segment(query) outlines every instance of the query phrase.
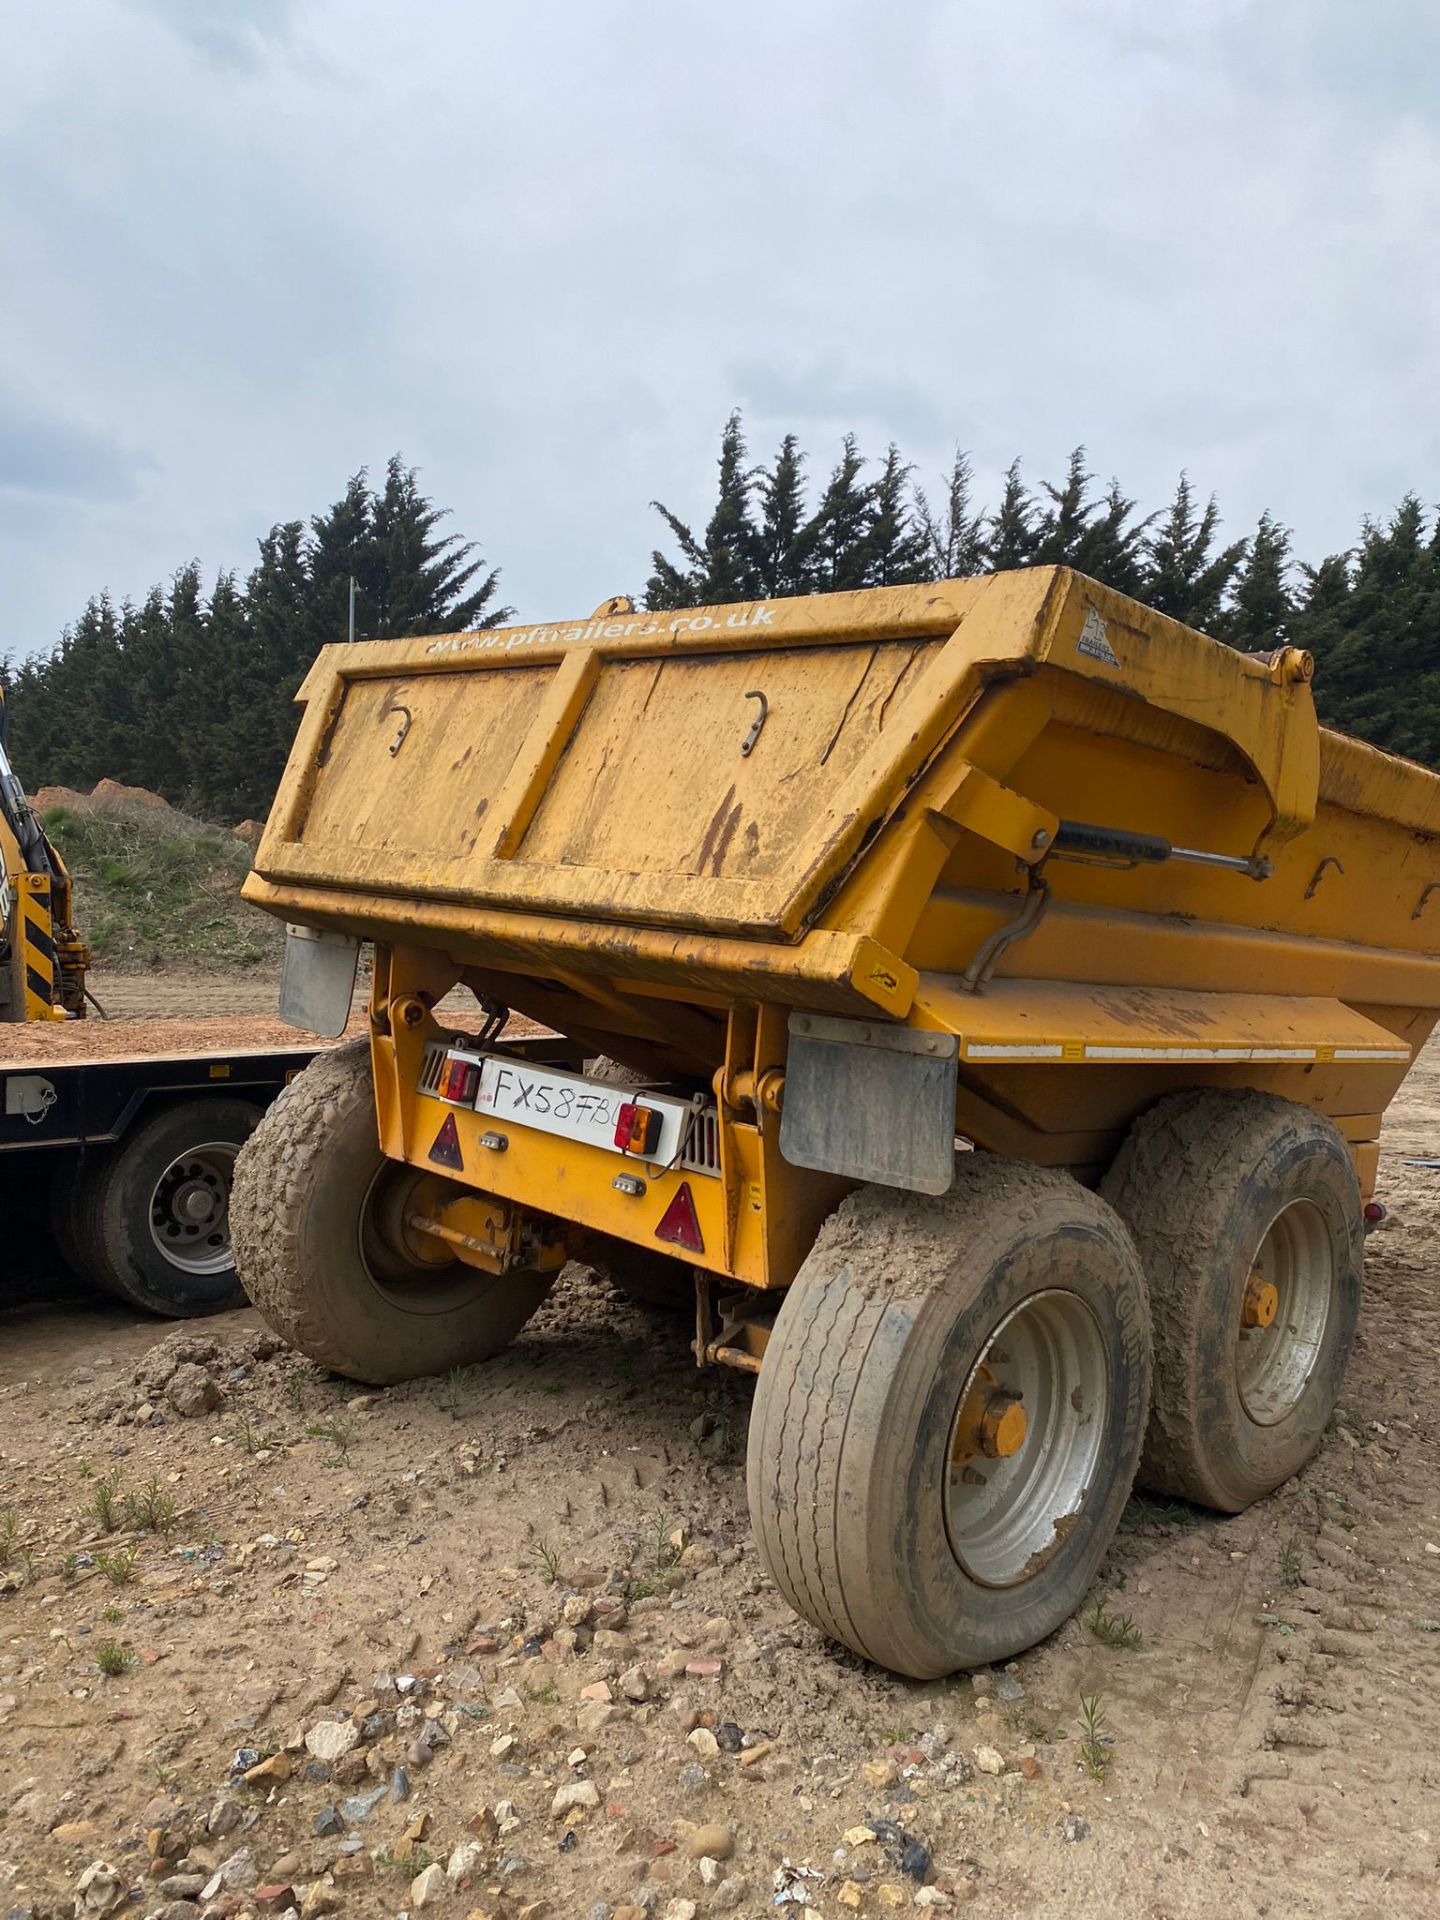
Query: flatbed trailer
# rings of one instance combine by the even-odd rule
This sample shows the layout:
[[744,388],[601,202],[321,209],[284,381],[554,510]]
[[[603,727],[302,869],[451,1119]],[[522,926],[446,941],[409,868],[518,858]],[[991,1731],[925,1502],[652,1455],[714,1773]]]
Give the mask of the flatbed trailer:
[[46,1023],[0,1029],[0,1213],[46,1217],[59,1252],[75,1273],[141,1308],[168,1316],[196,1316],[244,1302],[228,1235],[230,1179],[238,1150],[275,1096],[309,1064],[316,1049],[273,1020],[224,1019]]

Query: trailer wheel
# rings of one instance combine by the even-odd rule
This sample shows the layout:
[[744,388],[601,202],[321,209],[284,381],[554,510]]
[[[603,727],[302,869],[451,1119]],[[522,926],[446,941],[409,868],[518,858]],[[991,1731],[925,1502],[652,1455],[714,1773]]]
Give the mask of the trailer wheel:
[[951,1193],[936,1200],[870,1187],[851,1195],[825,1225],[782,1305],[762,1363],[750,1428],[747,1479],[752,1524],[764,1563],[792,1607],[834,1639],[891,1670],[921,1679],[1012,1656],[1055,1630],[1081,1602],[1124,1509],[1144,1433],[1150,1372],[1149,1323],[1141,1269],[1127,1230],[1107,1205],[1063,1174],[979,1154],[964,1158]]
[[1153,1490],[1229,1512],[1238,1512],[1294,1475],[1317,1447],[1334,1407],[1353,1342],[1360,1302],[1364,1230],[1359,1183],[1342,1135],[1330,1119],[1282,1098],[1254,1091],[1204,1090],[1165,1098],[1135,1124],[1101,1189],[1131,1226],[1149,1282],[1155,1330],[1155,1383],[1140,1480]]
[[238,1162],[231,1219],[239,1273],[254,1305],[277,1333],[320,1365],[370,1384],[389,1384],[485,1359],[507,1345],[548,1294],[555,1275],[520,1272],[492,1277],[456,1261],[419,1262],[387,1230],[387,1220],[400,1209],[409,1172],[379,1150],[368,1043],[363,1041],[320,1054],[275,1101],[250,1139]]
[[189,1100],[163,1109],[114,1147],[93,1151],[71,1177],[57,1179],[52,1198],[52,1226],[62,1254],[81,1276],[145,1311],[173,1317],[200,1316],[244,1303],[245,1294],[237,1279],[228,1218],[234,1168],[239,1150],[259,1120],[263,1109],[247,1100],[220,1097]]

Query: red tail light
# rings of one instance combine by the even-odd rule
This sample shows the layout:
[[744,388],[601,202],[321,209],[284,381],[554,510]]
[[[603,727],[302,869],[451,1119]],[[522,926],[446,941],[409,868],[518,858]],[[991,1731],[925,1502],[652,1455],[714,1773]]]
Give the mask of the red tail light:
[[662,1118],[660,1112],[637,1103],[627,1102],[620,1106],[614,1134],[614,1145],[626,1153],[644,1155],[652,1153],[658,1141]]
[[689,1183],[685,1181],[678,1189],[655,1231],[655,1237],[680,1246],[695,1253],[704,1253],[704,1243]]
[[480,1079],[480,1067],[476,1063],[454,1056],[449,1056],[442,1071],[437,1091],[442,1099],[458,1104],[473,1105]]

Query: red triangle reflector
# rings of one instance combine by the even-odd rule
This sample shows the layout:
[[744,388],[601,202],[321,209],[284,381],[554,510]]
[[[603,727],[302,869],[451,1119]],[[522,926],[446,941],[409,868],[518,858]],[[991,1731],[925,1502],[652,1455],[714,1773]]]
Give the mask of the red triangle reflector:
[[451,1113],[446,1115],[428,1155],[432,1162],[457,1171],[463,1171],[463,1161],[455,1115]]
[[681,1184],[655,1231],[655,1237],[697,1253],[704,1252],[704,1243],[689,1183]]

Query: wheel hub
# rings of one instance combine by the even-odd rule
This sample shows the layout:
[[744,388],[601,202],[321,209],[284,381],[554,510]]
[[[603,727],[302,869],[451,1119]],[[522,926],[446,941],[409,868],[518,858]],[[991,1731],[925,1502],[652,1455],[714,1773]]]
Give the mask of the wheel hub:
[[1018,1585],[1038,1574],[1080,1510],[1094,1481],[1110,1398],[1109,1365],[1103,1336],[1093,1312],[1079,1296],[1057,1288],[1025,1298],[990,1335],[966,1380],[952,1425],[944,1497],[945,1528],[955,1557],[977,1582],[996,1587]]
[[237,1146],[230,1142],[199,1143],[166,1166],[152,1192],[149,1211],[151,1242],[168,1264],[187,1274],[199,1276],[225,1272],[232,1264],[228,1210]]
[[1246,1330],[1268,1328],[1275,1321],[1279,1304],[1278,1286],[1268,1282],[1257,1269],[1249,1278],[1242,1307],[1241,1324]]

